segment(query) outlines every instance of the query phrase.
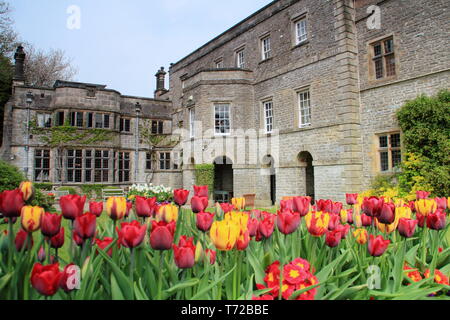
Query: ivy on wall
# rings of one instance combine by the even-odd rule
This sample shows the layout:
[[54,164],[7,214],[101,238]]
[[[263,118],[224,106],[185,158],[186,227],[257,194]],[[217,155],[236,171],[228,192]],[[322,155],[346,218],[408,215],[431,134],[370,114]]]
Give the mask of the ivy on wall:
[[202,186],[203,185],[207,185],[210,193],[212,193],[214,189],[214,178],[215,174],[214,169],[214,165],[212,164],[197,164],[199,165],[195,165],[195,179],[196,185]]

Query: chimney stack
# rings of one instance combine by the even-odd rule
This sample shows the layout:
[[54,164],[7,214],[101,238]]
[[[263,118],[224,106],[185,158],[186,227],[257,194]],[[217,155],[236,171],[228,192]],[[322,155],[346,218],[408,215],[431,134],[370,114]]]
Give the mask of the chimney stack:
[[24,49],[22,45],[19,45],[16,51],[14,56],[15,62],[15,70],[13,80],[16,86],[17,85],[21,85],[25,84],[24,66],[26,55],[23,49]]
[[157,80],[157,84],[155,92],[155,98],[157,98],[159,97],[168,91],[168,90],[165,89],[165,75],[168,74],[164,71],[164,67],[160,67],[162,68],[157,72],[155,76]]

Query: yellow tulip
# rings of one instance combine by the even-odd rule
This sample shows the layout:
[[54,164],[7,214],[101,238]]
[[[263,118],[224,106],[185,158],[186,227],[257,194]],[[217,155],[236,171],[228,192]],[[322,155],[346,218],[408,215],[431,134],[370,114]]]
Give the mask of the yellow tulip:
[[198,241],[195,247],[196,248],[195,253],[195,261],[196,263],[204,259],[204,254],[202,245],[200,241]]
[[233,198],[231,201],[231,202],[235,207],[238,210],[243,210],[245,207],[245,198]]
[[240,226],[235,221],[229,220],[225,220],[221,221],[215,221],[212,225],[210,232],[210,237],[213,243],[218,250],[223,251],[229,251],[233,249],[241,231]]
[[397,207],[395,210],[395,217],[396,221],[398,221],[402,218],[404,218],[411,219],[412,215],[412,212],[410,208],[405,206],[401,206],[403,207]]
[[233,212],[226,213],[225,216],[225,220],[233,221],[233,222],[237,223],[243,232],[247,231],[249,216],[247,212],[231,211]]
[[32,196],[34,192],[34,188],[32,183],[33,182],[25,181],[20,183],[19,189],[22,191],[23,195],[23,200],[25,201],[29,200]]
[[24,206],[21,211],[21,220],[22,228],[26,231],[30,233],[35,231],[39,229],[40,227],[41,218],[44,213],[44,209],[40,207],[36,206]]
[[342,224],[344,224],[348,222],[348,214],[347,210],[341,210],[340,215]]
[[375,218],[375,220],[378,230],[383,233],[391,233],[396,230],[397,226],[398,226],[399,220],[397,219],[391,224],[384,224],[379,222],[377,218]]
[[435,200],[431,199],[418,199],[420,200],[416,200],[415,204],[416,212],[417,212],[424,216],[427,216],[436,212],[437,208],[437,204]]
[[368,239],[368,233],[366,229],[364,229],[360,228],[362,229],[357,229],[353,232],[353,236],[356,238],[356,242],[362,245],[366,244]]
[[305,216],[305,220],[307,227],[307,228],[311,235],[318,237],[322,236],[327,230],[329,224],[330,216],[328,213],[324,213],[319,211],[315,212],[310,212]]
[[114,220],[119,220],[123,219],[126,213],[127,207],[127,203],[125,198],[123,197],[109,197],[106,203],[106,210],[109,217]]
[[175,223],[178,219],[178,207],[175,205],[171,204],[167,204],[160,207],[158,211],[158,214],[161,219],[168,223],[175,221]]

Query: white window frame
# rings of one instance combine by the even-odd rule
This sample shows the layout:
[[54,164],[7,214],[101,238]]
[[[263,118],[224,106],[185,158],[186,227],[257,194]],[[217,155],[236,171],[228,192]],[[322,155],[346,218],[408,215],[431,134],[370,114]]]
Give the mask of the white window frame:
[[[231,135],[231,130],[232,126],[231,119],[231,105],[228,103],[215,103],[213,107],[214,113],[213,111],[214,123],[213,121],[214,129],[214,135],[217,136],[226,136]],[[223,108],[225,107],[229,110],[225,113],[228,113],[228,128],[228,132],[218,132],[218,127],[220,130],[221,125],[219,125],[219,127],[216,126],[216,121],[223,121],[227,120],[227,118],[221,118],[219,115],[219,118],[215,118],[218,111],[217,109],[219,108]],[[226,127],[224,124],[224,129],[226,129]]]
[[[311,90],[308,89],[300,91],[297,94],[298,98],[299,116],[299,127],[301,128],[311,126],[312,119],[311,96],[310,91]],[[304,121],[306,116],[304,115],[305,111],[308,111],[308,117],[305,119],[309,119],[309,121]],[[306,102],[307,106],[304,106]]]
[[195,110],[196,109],[193,108],[189,109],[189,122],[190,138],[194,138],[195,136]]
[[300,44],[307,41],[308,39],[308,29],[306,16],[296,21],[295,23],[296,41],[296,45]]
[[264,124],[265,133],[268,134],[273,132],[274,117],[273,108],[273,100],[263,101]]
[[245,53],[244,55],[245,49],[242,49],[236,52],[236,64],[237,68],[241,68],[241,69],[245,67]]
[[[51,128],[52,124],[52,115],[47,113],[38,113],[37,116],[37,126],[40,128]],[[49,126],[46,125],[48,122]]]
[[261,39],[261,45],[262,59],[263,61],[268,59],[272,57],[271,50],[271,37],[269,36],[267,36]]

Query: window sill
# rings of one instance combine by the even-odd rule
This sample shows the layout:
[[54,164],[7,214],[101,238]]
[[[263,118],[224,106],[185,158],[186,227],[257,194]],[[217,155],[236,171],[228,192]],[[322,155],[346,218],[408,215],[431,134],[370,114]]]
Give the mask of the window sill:
[[296,49],[304,46],[308,44],[309,44],[310,41],[308,40],[304,40],[306,41],[303,41],[297,44],[291,48],[291,50],[295,50]]
[[260,61],[258,64],[260,65],[267,62],[272,60],[274,58],[272,57],[265,59]]

